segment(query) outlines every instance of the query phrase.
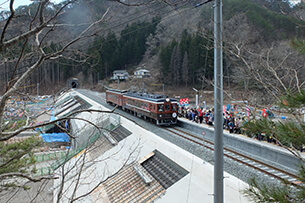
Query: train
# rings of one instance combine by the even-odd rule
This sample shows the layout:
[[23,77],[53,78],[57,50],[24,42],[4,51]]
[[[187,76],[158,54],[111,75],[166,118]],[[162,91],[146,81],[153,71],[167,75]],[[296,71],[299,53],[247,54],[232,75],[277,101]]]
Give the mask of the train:
[[121,109],[134,115],[151,121],[158,125],[172,125],[177,124],[178,110],[178,101],[172,98],[168,98],[167,96],[156,94],[151,94],[139,92],[135,92],[123,90],[106,90],[106,100],[108,104],[114,105],[118,105]]

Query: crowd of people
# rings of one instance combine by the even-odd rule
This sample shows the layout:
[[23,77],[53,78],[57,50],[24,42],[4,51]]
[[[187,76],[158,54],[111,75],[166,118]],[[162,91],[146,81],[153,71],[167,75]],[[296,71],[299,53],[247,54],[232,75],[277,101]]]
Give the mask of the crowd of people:
[[[183,117],[192,121],[193,122],[202,124],[203,123],[213,126],[214,124],[214,109],[206,110],[201,107],[194,108],[190,107],[181,106],[179,109],[178,113],[179,117]],[[244,118],[236,117],[233,112],[226,112],[226,115],[223,115],[224,120],[223,123],[223,128],[227,130],[231,133],[241,133],[241,127],[245,121],[245,119]]]
[[[248,134],[247,133],[243,127],[243,125],[247,122],[249,118],[245,116],[240,116],[240,113],[234,112],[235,105],[232,110],[234,111],[225,111],[224,110],[223,117],[223,129],[228,130],[230,134],[231,133],[243,134],[254,139],[256,139],[259,141],[265,141],[271,143],[278,144],[277,139],[275,134],[267,134],[263,132],[260,132],[260,131],[256,133]],[[200,124],[206,124],[212,126],[214,125],[214,109],[207,110],[202,107],[197,106],[199,107],[195,108],[191,107],[180,106],[178,112],[178,116],[181,117],[188,119],[193,122]],[[305,144],[303,144],[297,148],[301,151],[299,152],[305,152]]]
[[[207,110],[202,107],[197,107],[197,108],[181,106],[179,108],[178,115],[179,117],[183,117],[190,120],[191,121],[200,124],[206,124],[212,126],[214,125],[214,109]],[[228,130],[230,134],[231,133],[244,134],[242,126],[247,122],[247,117],[243,116],[237,116],[235,111],[226,111],[223,115],[223,129]],[[268,135],[267,136],[264,132],[253,135],[247,135],[249,136],[256,139],[260,141],[266,141],[270,143],[273,143],[278,144],[276,143],[276,139],[274,136]]]

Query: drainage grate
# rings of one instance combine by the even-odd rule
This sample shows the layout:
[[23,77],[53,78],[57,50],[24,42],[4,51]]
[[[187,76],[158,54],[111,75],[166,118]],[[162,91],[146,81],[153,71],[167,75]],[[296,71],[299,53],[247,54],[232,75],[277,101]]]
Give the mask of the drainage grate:
[[89,154],[88,161],[93,160],[97,158],[113,147],[113,146],[104,136],[100,136],[89,149]]
[[154,156],[151,157],[145,161],[141,164],[161,185],[166,189],[178,181],[186,175],[188,174],[188,171],[187,171],[183,168],[158,151],[156,149],[154,152]]
[[131,132],[122,126],[121,125],[119,126],[114,130],[111,132],[111,136],[118,142],[119,142],[125,138],[132,134]]
[[70,110],[70,111],[64,115],[60,116],[61,117],[67,116],[67,115],[71,114],[71,113],[76,111],[91,108],[89,107],[93,106],[86,101],[80,97],[79,96],[75,96],[74,99],[73,99],[63,106],[60,110],[60,111],[55,114],[55,116],[58,116],[64,112],[66,112],[69,108]]
[[[129,167],[119,172],[115,175],[106,180],[102,185],[103,189],[100,189],[102,193],[106,192],[108,200],[110,200],[106,202],[118,203],[133,202],[143,202],[147,203],[150,202],[154,202],[155,199],[159,197],[165,193],[165,189],[160,185],[160,183],[152,178],[152,181],[148,184],[146,184],[134,169],[135,163]],[[105,194],[100,196],[106,196]],[[98,189],[101,187],[97,188]]]
[[72,110],[74,111],[86,109],[91,108],[89,107],[93,106],[86,101],[80,97],[79,96],[75,96],[75,100],[80,104],[81,104],[80,106]]

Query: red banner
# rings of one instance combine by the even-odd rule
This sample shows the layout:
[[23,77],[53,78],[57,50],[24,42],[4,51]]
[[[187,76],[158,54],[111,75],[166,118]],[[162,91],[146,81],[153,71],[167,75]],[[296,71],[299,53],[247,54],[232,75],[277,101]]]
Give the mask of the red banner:
[[188,105],[189,103],[189,98],[183,98],[179,100],[180,105]]

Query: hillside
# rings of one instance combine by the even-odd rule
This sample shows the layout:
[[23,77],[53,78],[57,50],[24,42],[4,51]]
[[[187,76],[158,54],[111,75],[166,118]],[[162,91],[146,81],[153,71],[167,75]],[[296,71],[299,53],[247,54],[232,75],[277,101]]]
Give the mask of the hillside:
[[[101,17],[109,7],[107,15],[94,37],[89,37],[81,41],[59,59],[45,61],[25,85],[40,83],[40,92],[50,92],[50,87],[54,93],[65,86],[68,78],[77,77],[85,88],[97,88],[97,81],[102,80],[105,85],[112,86],[109,78],[114,70],[125,69],[131,74],[138,67],[142,67],[151,71],[152,78],[145,84],[165,84],[167,90],[174,92],[169,94],[176,95],[185,89],[185,95],[192,91],[192,87],[205,91],[212,91],[213,73],[213,17],[212,2],[198,7],[193,7],[198,1],[176,2],[167,3],[159,2],[137,6],[128,6],[108,1],[91,1],[71,5],[57,20],[58,23],[86,23],[89,19]],[[291,68],[298,67],[296,71],[300,70],[300,64],[304,64],[303,57],[291,45],[304,36],[303,22],[292,17],[301,17],[304,12],[296,7],[291,8],[287,3],[261,0],[223,0],[224,73],[224,88],[228,93],[223,97],[232,96],[241,99],[246,98],[256,103],[269,103],[273,101],[267,95],[261,82],[268,83],[267,87],[276,87],[277,79],[271,76],[266,68],[274,67],[286,85],[292,80],[287,77],[292,75]],[[77,35],[83,27],[78,25],[54,30],[46,37],[45,49],[51,51],[58,50],[70,36]],[[35,8],[35,2],[31,5],[18,8],[15,12],[22,16],[23,25],[19,30],[20,21],[15,18],[12,25],[8,31],[10,37],[27,28],[31,18],[26,10]],[[13,59],[1,64],[0,81],[8,81],[16,60]],[[25,58],[19,65],[19,74],[23,72],[28,64],[36,58]],[[141,89],[144,81],[131,81],[125,86],[136,86]],[[29,53],[34,39],[30,39],[26,47]],[[36,92],[36,87],[24,89],[28,92]],[[56,6],[47,8],[50,13],[55,12]],[[305,78],[304,73],[300,72],[298,76],[301,81]],[[7,51],[2,58],[9,58],[11,53]],[[1,12],[4,25],[5,13]],[[155,86],[150,91],[158,91]],[[267,76],[258,78],[259,74]],[[175,92],[178,88],[179,92]]]

